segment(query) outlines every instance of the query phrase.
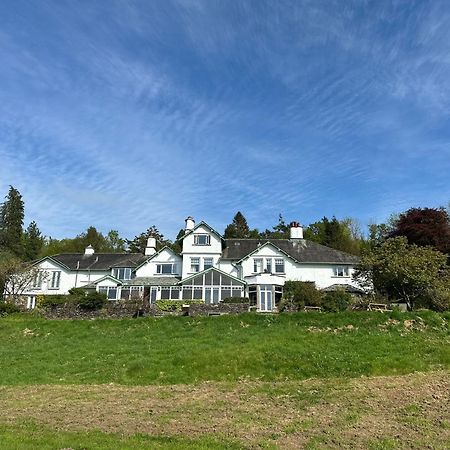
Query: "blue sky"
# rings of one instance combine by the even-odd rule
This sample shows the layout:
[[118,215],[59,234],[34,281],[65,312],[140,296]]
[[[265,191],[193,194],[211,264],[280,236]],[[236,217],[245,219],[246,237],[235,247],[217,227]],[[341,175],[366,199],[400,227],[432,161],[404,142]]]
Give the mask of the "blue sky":
[[25,201],[26,221],[36,220],[44,234],[59,238],[76,235],[92,224],[104,232],[113,229],[130,238],[154,224],[169,238],[173,238],[189,214],[222,231],[238,209],[243,212],[251,226],[265,229],[277,223],[278,215],[307,224],[325,216],[356,217],[363,226],[413,206],[436,206],[449,204],[450,196],[450,5],[447,1],[283,1],[216,1],[212,0],[148,1],[44,1],[3,0],[0,4],[0,195],[4,197],[10,184],[19,189]]

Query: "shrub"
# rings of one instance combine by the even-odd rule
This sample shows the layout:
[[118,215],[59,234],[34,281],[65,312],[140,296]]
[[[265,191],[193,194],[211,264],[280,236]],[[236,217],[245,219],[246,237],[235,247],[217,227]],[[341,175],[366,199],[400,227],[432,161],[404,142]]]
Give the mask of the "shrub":
[[100,309],[107,303],[107,299],[106,294],[101,293],[97,292],[91,292],[78,299],[78,304],[80,308],[88,310],[95,310]]
[[9,314],[15,313],[20,311],[18,307],[14,304],[9,302],[1,301],[0,302],[0,317],[3,316],[5,316]]
[[83,297],[86,295],[86,291],[82,288],[78,287],[73,287],[68,291],[70,295],[77,297]]
[[322,307],[324,311],[337,312],[347,310],[348,306],[352,300],[352,296],[347,292],[343,289],[339,289],[335,291],[328,292],[323,296]]
[[174,312],[181,311],[183,303],[184,304],[202,304],[205,302],[202,300],[157,300],[155,303],[156,307],[161,311],[166,312]]
[[47,308],[51,308],[64,305],[64,304],[68,302],[68,297],[69,296],[57,294],[59,295],[39,295],[37,298],[37,305],[38,307]]
[[249,304],[249,298],[245,297],[229,297],[224,299],[223,299],[222,303],[227,304]]
[[283,299],[280,305],[280,310],[293,309],[301,310],[305,305],[312,306],[321,306],[322,302],[322,295],[316,288],[314,282],[289,281],[285,281],[284,288]]

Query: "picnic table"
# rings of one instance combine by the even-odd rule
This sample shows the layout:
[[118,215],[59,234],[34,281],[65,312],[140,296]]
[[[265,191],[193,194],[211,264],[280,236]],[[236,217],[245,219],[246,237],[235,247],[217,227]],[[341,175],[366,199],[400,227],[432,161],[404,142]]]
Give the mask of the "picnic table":
[[392,309],[389,309],[387,304],[377,303],[369,303],[368,307],[368,311],[374,311],[385,312],[392,311]]

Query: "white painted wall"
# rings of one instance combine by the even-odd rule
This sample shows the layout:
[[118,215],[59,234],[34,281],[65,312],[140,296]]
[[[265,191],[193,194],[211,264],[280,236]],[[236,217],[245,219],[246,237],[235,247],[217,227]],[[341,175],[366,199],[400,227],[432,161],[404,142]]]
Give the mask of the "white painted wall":
[[177,275],[181,275],[182,265],[182,258],[173,252],[168,249],[163,249],[160,253],[156,255],[139,268],[136,271],[136,277],[164,276],[163,274],[157,274],[157,264],[164,263],[176,263]]
[[[211,232],[207,226],[200,225],[196,230],[185,237],[183,241],[183,249],[182,254],[183,258],[182,271],[182,278],[185,278],[193,274],[191,271],[191,257],[200,257],[200,271],[203,271],[203,258],[208,257],[213,257],[213,266],[217,268],[219,259],[222,253],[222,241],[216,234]],[[210,237],[210,245],[194,245],[194,236],[197,234],[208,234]]]
[[[39,264],[38,268],[44,273],[41,289],[30,288],[26,293],[28,295],[37,295],[42,294],[46,295],[57,294],[67,294],[70,289],[74,287],[82,287],[104,276],[109,274],[110,271],[78,271],[78,274],[74,271],[69,271],[50,260],[46,259]],[[50,284],[53,271],[61,271],[59,289],[51,289]]]
[[348,284],[358,286],[352,279],[353,266],[349,265],[349,277],[336,277],[334,274],[334,267],[339,266],[346,266],[343,264],[320,264],[298,263],[277,250],[274,246],[266,245],[242,262],[243,274],[244,278],[254,275],[254,258],[263,258],[263,269],[265,268],[266,258],[273,258],[272,263],[272,273],[275,273],[275,258],[284,258],[285,274],[276,274],[288,280],[303,281],[310,281],[315,282],[317,288],[321,289],[329,286],[333,284]]

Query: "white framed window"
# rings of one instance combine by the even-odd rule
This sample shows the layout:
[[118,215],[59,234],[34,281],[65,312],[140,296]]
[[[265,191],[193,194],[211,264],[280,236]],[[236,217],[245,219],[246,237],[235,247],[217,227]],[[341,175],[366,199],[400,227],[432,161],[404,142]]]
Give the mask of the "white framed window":
[[334,276],[339,277],[349,277],[349,270],[348,266],[337,266],[335,267],[334,268]]
[[275,261],[275,273],[283,273],[285,272],[285,268],[284,259],[280,258],[276,258]]
[[112,275],[116,278],[120,280],[131,280],[132,270],[131,268],[113,268]]
[[199,272],[200,270],[200,258],[198,257],[191,257],[191,272]]
[[254,258],[253,260],[253,264],[254,266],[253,271],[254,273],[258,273],[262,272],[263,263],[263,259],[261,258]]
[[160,263],[162,264],[157,264],[157,274],[172,274],[176,273],[176,264],[172,263]]
[[118,288],[114,286],[100,286],[98,289],[99,292],[105,294],[106,294],[108,300],[117,300]]
[[205,257],[204,259],[203,257],[204,266],[204,270],[209,269],[207,268],[213,267],[213,258],[211,257]]
[[49,284],[49,289],[59,289],[60,285],[61,271],[52,271],[51,274]]
[[272,258],[266,258],[266,261],[265,272],[270,273],[272,273]]
[[31,288],[34,289],[41,289],[42,285],[42,281],[43,275],[41,271],[40,271],[36,273],[31,284]]
[[211,245],[210,244],[210,235],[206,234],[194,234],[194,245],[205,246]]

